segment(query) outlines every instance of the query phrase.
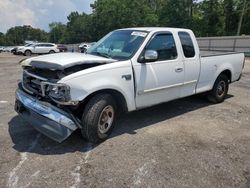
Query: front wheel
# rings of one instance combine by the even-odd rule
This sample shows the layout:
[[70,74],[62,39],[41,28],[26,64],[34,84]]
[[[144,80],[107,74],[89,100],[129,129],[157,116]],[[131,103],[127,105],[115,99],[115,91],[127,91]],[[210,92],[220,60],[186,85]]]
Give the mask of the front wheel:
[[26,56],[31,56],[32,52],[30,50],[26,50],[24,54]]
[[84,138],[93,143],[98,143],[107,139],[110,134],[111,134],[112,130],[114,127],[114,122],[116,118],[117,110],[116,112],[117,107],[114,98],[109,94],[100,94],[95,96],[87,103],[82,118],[82,122],[83,126],[82,130],[82,134]]
[[54,50],[50,50],[49,53],[50,54],[52,54],[56,52]]
[[226,97],[227,93],[228,93],[229,85],[229,81],[228,77],[224,74],[220,74],[222,75],[219,75],[215,82],[215,83],[212,90],[208,95],[208,99],[210,102],[217,103],[223,102]]

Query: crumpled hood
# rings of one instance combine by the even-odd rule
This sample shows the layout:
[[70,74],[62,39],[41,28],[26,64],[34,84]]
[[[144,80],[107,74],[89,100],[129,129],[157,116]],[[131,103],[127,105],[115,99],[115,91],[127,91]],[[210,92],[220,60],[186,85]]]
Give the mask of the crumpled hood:
[[69,53],[58,53],[46,55],[39,56],[27,59],[23,61],[22,61],[21,65],[24,66],[31,66],[34,68],[46,69],[57,70],[63,70],[65,69],[76,65],[98,63],[102,64],[109,63],[117,61],[117,60],[107,58],[88,54],[78,53],[73,53],[67,52]]

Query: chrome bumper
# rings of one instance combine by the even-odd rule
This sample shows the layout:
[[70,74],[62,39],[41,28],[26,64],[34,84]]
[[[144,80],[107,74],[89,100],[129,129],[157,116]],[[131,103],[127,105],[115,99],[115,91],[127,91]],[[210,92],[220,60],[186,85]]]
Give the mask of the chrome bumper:
[[47,136],[56,141],[61,142],[71,135],[71,133],[79,127],[77,125],[71,117],[72,117],[70,114],[48,103],[40,101],[24,92],[20,89],[16,89],[16,99],[15,110],[36,129]]

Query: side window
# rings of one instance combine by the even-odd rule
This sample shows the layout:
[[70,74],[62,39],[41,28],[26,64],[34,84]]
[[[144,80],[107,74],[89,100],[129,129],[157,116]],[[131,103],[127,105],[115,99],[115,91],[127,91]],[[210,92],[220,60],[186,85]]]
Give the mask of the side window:
[[186,58],[191,58],[195,56],[195,51],[193,43],[191,38],[189,34],[190,33],[184,32],[179,32],[178,34],[181,42],[183,51]]
[[172,34],[170,33],[166,33],[164,34],[157,34],[150,42],[147,46],[146,49],[149,50],[156,50],[158,53],[158,59],[159,61],[166,60],[176,59],[177,57],[177,52],[175,42]]

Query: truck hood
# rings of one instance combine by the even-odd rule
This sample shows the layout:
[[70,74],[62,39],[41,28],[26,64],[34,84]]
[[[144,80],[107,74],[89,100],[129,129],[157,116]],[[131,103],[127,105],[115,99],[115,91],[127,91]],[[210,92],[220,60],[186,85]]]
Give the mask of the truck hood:
[[67,68],[79,65],[86,64],[100,64],[100,65],[117,61],[117,60],[107,58],[88,54],[78,53],[72,53],[68,52],[70,53],[60,53],[45,55],[35,57],[27,59],[21,62],[22,67],[23,66],[28,66],[34,68],[42,69],[59,70],[64,70]]

